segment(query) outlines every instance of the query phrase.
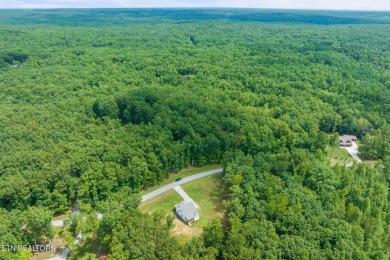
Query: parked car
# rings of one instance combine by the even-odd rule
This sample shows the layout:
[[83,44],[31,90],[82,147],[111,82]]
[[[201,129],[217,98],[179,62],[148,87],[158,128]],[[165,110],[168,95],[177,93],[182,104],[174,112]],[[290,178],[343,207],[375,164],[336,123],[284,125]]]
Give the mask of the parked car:
[[182,180],[182,178],[178,178],[174,181],[178,182],[178,181]]

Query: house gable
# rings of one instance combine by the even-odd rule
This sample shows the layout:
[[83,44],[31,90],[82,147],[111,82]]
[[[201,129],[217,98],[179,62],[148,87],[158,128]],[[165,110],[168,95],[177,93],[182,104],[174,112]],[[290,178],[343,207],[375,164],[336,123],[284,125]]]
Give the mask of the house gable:
[[189,222],[195,221],[199,219],[199,215],[197,211],[193,202],[191,202],[183,201],[176,205],[175,204],[176,212],[186,223],[191,223]]
[[353,135],[343,135],[339,136],[339,145],[342,147],[348,147],[352,146],[352,142],[357,141],[357,137]]

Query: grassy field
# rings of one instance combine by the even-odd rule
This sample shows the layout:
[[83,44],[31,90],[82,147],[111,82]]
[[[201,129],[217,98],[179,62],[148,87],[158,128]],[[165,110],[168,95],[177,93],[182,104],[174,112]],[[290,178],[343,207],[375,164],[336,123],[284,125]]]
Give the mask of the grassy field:
[[225,208],[222,203],[223,199],[227,199],[227,191],[222,179],[223,173],[203,178],[195,182],[188,183],[182,186],[183,188],[193,200],[197,202],[200,206],[199,213],[201,217],[199,221],[196,222],[192,225],[195,226],[204,227],[211,220],[215,218],[224,218]]
[[337,146],[328,146],[326,149],[327,153],[327,157],[331,164],[341,164],[339,165],[345,164],[354,163],[355,161],[349,154],[346,150],[341,148]]
[[[218,217],[222,218],[224,216],[222,207],[221,198],[217,197],[225,192],[222,182],[222,173],[215,176],[210,176],[182,186],[188,188],[191,197],[194,192],[194,198],[202,208],[198,210],[201,217],[200,221],[191,227],[187,225],[178,218],[174,219],[174,227],[172,230],[172,235],[179,237],[179,241],[188,241],[192,237],[202,234],[202,229],[208,222],[211,218]],[[140,210],[144,212],[153,212],[157,210],[164,212],[167,215],[171,215],[175,216],[174,205],[182,201],[182,199],[176,191],[172,190],[153,199],[147,201],[140,206]],[[96,259],[96,253],[99,249],[95,238],[90,234],[84,234],[84,238],[80,245],[73,249],[72,253],[69,255],[69,259]],[[221,165],[209,165],[202,167],[193,167],[181,170],[179,173],[170,175],[167,179],[157,185],[148,188],[142,191],[141,195],[159,188],[169,183],[174,182],[176,178],[183,177],[210,170],[221,168]],[[52,220],[58,220],[67,218],[70,214],[70,210],[62,214],[54,216]],[[34,260],[42,260],[55,255],[41,254],[34,255]],[[204,198],[197,200],[202,189],[201,185],[208,186],[204,194]],[[65,243],[64,239],[57,241],[57,247],[61,248]],[[58,238],[58,234],[62,227],[56,228],[56,238]],[[214,190],[209,190],[214,187]],[[202,216],[207,215],[207,217]]]
[[53,216],[52,221],[57,220],[63,220],[69,217],[69,216],[71,212],[71,210],[69,210],[61,214],[56,214],[58,215]]
[[182,201],[182,199],[180,195],[175,191],[171,190],[161,195],[147,201],[142,204],[139,208],[141,211],[148,212],[153,212],[157,210],[164,212],[166,214],[171,213],[172,210],[173,212],[174,205]]
[[188,194],[200,207],[198,210],[200,216],[199,220],[193,223],[191,227],[187,225],[175,214],[174,205],[182,201],[182,198],[173,190],[166,193],[158,197],[144,203],[140,206],[140,210],[144,212],[149,212],[160,211],[168,215],[172,215],[176,217],[174,221],[174,226],[170,233],[174,236],[177,237],[180,242],[186,242],[195,236],[199,236],[202,232],[204,227],[213,219],[217,218],[221,219],[223,224],[226,224],[226,210],[222,202],[227,196],[227,192],[222,180],[223,174],[218,174],[206,177],[190,183],[184,184],[182,187]]
[[156,185],[147,188],[141,191],[140,194],[141,196],[147,193],[157,189],[170,183],[176,181],[174,180],[180,177],[180,178],[187,177],[187,176],[206,171],[221,168],[222,166],[218,164],[214,165],[208,165],[201,167],[191,167],[183,169],[178,173],[174,174],[170,174],[169,177],[160,183]]

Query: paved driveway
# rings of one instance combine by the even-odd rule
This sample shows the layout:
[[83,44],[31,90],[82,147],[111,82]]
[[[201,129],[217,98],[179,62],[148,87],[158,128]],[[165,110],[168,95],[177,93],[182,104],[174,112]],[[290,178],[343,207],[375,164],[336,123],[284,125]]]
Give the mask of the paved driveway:
[[142,197],[142,202],[149,200],[162,194],[168,191],[176,186],[184,184],[201,178],[212,175],[216,174],[221,173],[223,172],[223,168],[219,168],[221,169],[212,170],[196,174],[183,178],[180,181],[171,183],[160,188],[143,196]]
[[189,202],[193,202],[194,205],[197,210],[199,207],[199,205],[184,191],[181,186],[178,185],[174,187],[174,190],[182,197],[184,201]]
[[[180,186],[179,185],[187,183],[201,178],[215,174],[222,173],[223,169],[221,167],[220,169],[212,170],[196,174],[183,178],[180,181],[171,183],[160,188],[143,196],[142,197],[142,202],[146,201],[164,193],[177,186],[182,190]],[[61,254],[55,257],[48,259],[49,260],[65,260],[71,249],[67,248],[61,252]],[[52,221],[52,225],[55,226],[62,226],[63,224],[63,220],[55,220],[57,221]],[[80,232],[76,237],[74,243],[75,246],[82,239],[81,230]],[[78,210],[77,204],[73,209],[73,210],[76,214],[79,213],[79,208]],[[99,212],[97,216],[99,220],[100,219],[104,216],[100,213]],[[191,201],[192,199],[186,194],[183,189],[183,191],[187,196]]]
[[350,147],[342,147],[357,161],[355,162],[360,163],[363,161],[358,157],[357,153],[358,155],[358,146],[355,141],[354,143],[352,140],[352,146]]

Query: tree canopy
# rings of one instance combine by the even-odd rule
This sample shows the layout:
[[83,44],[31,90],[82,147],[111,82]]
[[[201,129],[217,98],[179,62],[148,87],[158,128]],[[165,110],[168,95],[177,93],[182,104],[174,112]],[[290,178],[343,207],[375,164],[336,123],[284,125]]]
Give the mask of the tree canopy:
[[[99,235],[99,242],[112,258],[207,259],[323,259],[385,259],[389,257],[390,239],[389,183],[390,63],[390,27],[387,13],[241,10],[95,10],[0,10],[0,198],[0,244],[28,243],[51,236],[50,215],[64,212],[77,200],[88,209],[105,213],[104,220],[88,228]],[[224,180],[229,190],[228,225],[212,222],[201,236],[183,245],[169,236],[169,222],[163,216],[142,214],[137,209],[140,190],[158,183],[182,168],[223,162]],[[370,165],[364,163],[350,167],[330,166],[325,155],[327,146],[334,144],[337,134],[357,135],[363,160],[377,160]],[[0,251],[0,258],[15,259],[17,253]]]

